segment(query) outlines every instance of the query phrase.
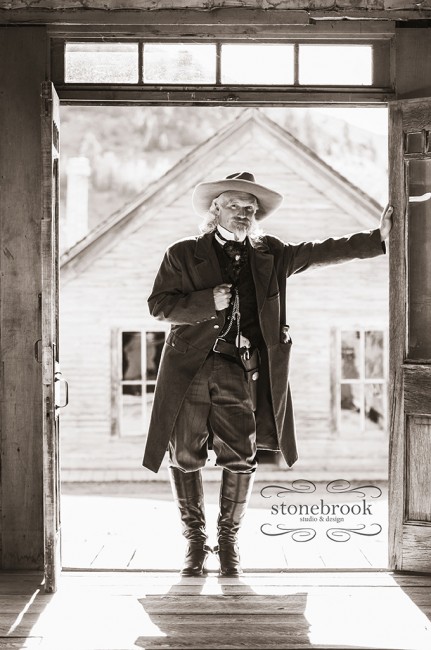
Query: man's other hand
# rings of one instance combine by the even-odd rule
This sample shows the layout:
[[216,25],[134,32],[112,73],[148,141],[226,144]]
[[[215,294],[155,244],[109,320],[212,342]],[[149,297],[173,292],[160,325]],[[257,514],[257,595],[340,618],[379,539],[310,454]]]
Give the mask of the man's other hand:
[[393,207],[390,205],[386,205],[386,206],[382,213],[380,221],[380,229],[381,241],[384,241],[388,236],[392,228],[393,222],[392,216],[393,212]]
[[230,287],[233,285],[229,284],[222,284],[214,287],[213,291],[215,307],[216,311],[220,311],[227,308],[229,306],[231,295]]

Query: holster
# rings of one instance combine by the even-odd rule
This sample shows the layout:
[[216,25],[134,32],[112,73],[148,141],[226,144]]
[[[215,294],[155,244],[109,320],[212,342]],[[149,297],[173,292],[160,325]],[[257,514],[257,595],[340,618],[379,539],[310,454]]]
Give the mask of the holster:
[[257,405],[257,385],[259,377],[260,357],[259,351],[256,347],[251,354],[247,348],[244,352],[240,352],[240,359],[244,370],[250,393],[253,411],[256,411]]

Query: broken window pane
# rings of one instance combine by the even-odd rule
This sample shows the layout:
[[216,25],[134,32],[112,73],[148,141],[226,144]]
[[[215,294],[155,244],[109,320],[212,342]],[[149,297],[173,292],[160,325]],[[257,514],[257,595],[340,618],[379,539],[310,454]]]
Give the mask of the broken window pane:
[[143,60],[143,73],[144,83],[189,84],[214,84],[216,80],[216,44],[155,43],[146,43],[144,47]]
[[383,430],[384,426],[384,403],[383,398],[384,384],[365,384],[365,427],[367,431],[378,430]]
[[221,50],[221,83],[226,84],[242,84],[259,85],[276,84],[291,85],[294,81],[294,45],[252,44],[223,44]]
[[341,353],[342,357],[341,364],[342,368],[341,375],[342,379],[356,379],[360,378],[360,331],[345,331],[341,333]]
[[409,195],[408,214],[408,339],[408,358],[419,360],[431,360],[431,264],[431,158],[423,160],[411,160],[408,164]]
[[141,332],[122,332],[122,376],[123,380],[138,380],[142,378],[141,347]]
[[384,377],[383,354],[383,331],[365,331],[365,379],[380,379]]
[[157,376],[162,351],[165,339],[165,333],[158,331],[147,331],[146,336],[146,380],[155,380]]
[[372,45],[346,45],[330,44],[308,45],[299,45],[299,83],[305,85],[372,85]]
[[65,56],[65,82],[70,83],[137,83],[139,75],[138,43],[94,43],[66,43]]
[[123,385],[122,390],[122,407],[121,430],[121,434],[125,436],[135,436],[144,434],[143,433],[142,400],[142,385]]
[[340,428],[341,434],[348,433],[357,433],[361,431],[362,427],[361,415],[362,389],[361,385],[357,384],[341,384],[340,407],[341,407],[340,424]]

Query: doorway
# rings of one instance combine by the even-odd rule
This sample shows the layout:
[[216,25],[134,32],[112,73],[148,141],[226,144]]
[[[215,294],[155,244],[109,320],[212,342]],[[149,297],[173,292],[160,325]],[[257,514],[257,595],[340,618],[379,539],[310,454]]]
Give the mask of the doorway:
[[[377,227],[380,208],[386,201],[386,108],[326,110],[322,109],[160,108],[143,108],[62,108],[62,154],[73,191],[69,197],[63,177],[64,216],[79,216],[70,224],[63,223],[61,318],[62,369],[70,384],[70,404],[61,416],[63,567],[176,570],[181,563],[182,547],[179,519],[172,503],[165,473],[152,475],[140,466],[160,347],[166,330],[146,314],[145,299],[166,246],[176,239],[196,233],[198,221],[190,211],[190,193],[205,168],[213,179],[251,165],[257,178],[285,194],[285,207],[267,223],[267,231],[289,241],[324,238]],[[292,377],[301,458],[290,472],[272,455],[263,456],[243,538],[245,569],[387,568],[387,461],[388,439],[386,392],[387,370],[387,260],[383,257],[292,278],[288,285],[291,332],[295,342]],[[214,534],[219,470],[207,463],[207,515]],[[300,519],[314,516],[310,509],[323,500],[335,519],[317,525]],[[168,560],[156,552],[177,534]],[[122,158],[123,142],[134,142],[133,156]],[[367,502],[361,519],[352,509],[363,499]],[[175,133],[183,138],[173,151],[168,149]],[[289,490],[282,495],[268,489],[274,483]],[[354,487],[368,485],[365,495],[359,499]],[[309,540],[294,531],[309,528]],[[333,527],[339,531],[333,540],[326,533]],[[135,146],[140,132],[144,146]],[[102,136],[91,126],[100,124]]]

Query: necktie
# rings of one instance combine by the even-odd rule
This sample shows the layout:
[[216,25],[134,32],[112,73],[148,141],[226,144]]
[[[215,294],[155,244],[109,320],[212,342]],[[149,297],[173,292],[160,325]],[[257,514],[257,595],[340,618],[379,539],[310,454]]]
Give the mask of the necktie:
[[224,244],[223,249],[226,254],[230,260],[233,276],[235,280],[237,280],[241,271],[242,267],[246,264],[248,255],[247,247],[245,242],[229,241]]

